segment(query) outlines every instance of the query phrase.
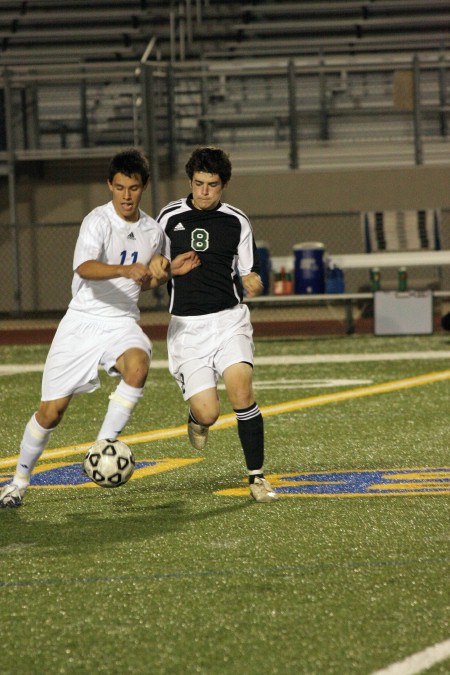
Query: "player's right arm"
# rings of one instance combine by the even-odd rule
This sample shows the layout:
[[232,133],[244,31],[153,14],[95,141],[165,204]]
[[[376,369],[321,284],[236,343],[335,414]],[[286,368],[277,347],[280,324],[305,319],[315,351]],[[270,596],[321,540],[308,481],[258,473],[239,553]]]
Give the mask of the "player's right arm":
[[89,280],[106,280],[123,277],[131,279],[137,283],[143,283],[148,279],[149,273],[148,267],[141,263],[133,263],[129,265],[113,264],[109,264],[96,260],[87,260],[80,264],[75,270],[81,278]]
[[156,254],[151,258],[149,265],[149,269],[151,277],[156,279],[160,281],[161,283],[165,283],[169,278],[170,262],[166,257],[160,254]]
[[121,264],[114,262],[119,259],[117,253],[106,262],[101,259],[105,257],[105,248],[111,239],[111,224],[105,212],[105,207],[98,207],[85,217],[81,225],[74,252],[73,263],[73,269],[83,280],[103,281],[122,277],[130,279],[140,284],[149,276],[147,266],[141,263]]

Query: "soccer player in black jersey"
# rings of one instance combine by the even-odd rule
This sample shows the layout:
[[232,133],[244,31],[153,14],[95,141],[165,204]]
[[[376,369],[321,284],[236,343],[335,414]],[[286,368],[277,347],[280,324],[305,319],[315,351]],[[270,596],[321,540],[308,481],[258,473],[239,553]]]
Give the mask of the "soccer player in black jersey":
[[218,418],[220,411],[217,384],[219,377],[223,378],[229,400],[236,414],[239,438],[243,449],[249,477],[250,495],[258,502],[274,502],[279,498],[263,474],[264,450],[263,418],[254,397],[253,384],[253,335],[248,306],[242,302],[244,291],[249,298],[262,293],[258,254],[250,222],[242,211],[221,201],[222,193],[231,178],[231,163],[227,154],[220,148],[202,147],[195,150],[185,166],[192,190],[188,197],[171,202],[162,210],[157,219],[166,233],[166,248],[163,253],[169,260],[184,252],[194,250],[202,263],[184,276],[175,277],[170,283],[170,323],[168,333],[169,368],[189,404],[188,433],[191,444],[200,451],[205,447],[209,428]]

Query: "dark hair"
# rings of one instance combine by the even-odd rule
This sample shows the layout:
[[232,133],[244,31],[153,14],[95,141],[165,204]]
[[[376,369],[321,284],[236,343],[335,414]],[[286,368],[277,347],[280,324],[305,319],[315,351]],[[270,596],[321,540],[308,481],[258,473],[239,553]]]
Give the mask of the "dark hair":
[[202,172],[219,175],[223,184],[228,183],[231,177],[232,167],[229,157],[222,149],[210,146],[197,148],[192,154],[185,166],[186,173],[191,181],[195,172]]
[[134,148],[130,148],[116,154],[110,161],[108,176],[110,182],[112,182],[114,177],[117,173],[121,173],[130,178],[136,175],[140,176],[144,186],[148,182],[150,174],[150,169],[148,161],[144,155],[138,150]]

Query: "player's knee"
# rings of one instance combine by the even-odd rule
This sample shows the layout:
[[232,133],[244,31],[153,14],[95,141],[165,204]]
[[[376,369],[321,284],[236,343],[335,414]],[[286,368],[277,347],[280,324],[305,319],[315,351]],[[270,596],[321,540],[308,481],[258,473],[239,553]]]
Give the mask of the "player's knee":
[[253,392],[245,388],[241,389],[237,389],[232,392],[228,392],[229,399],[232,406],[234,410],[242,410],[248,408],[254,404],[255,400]]
[[201,418],[199,419],[197,418],[200,424],[201,424],[208,427],[212,425],[217,421],[218,417],[218,415],[204,415],[199,417]]
[[63,418],[66,408],[56,405],[56,402],[49,402],[52,404],[41,405],[36,414],[36,419],[39,425],[45,429],[52,429],[58,425]]
[[130,386],[138,388],[142,388],[146,381],[149,370],[149,362],[148,358],[140,358],[134,360],[125,367],[123,374],[123,380]]
[[206,426],[210,426],[214,424],[217,420],[219,416],[220,410],[217,408],[195,408],[191,407],[192,412],[195,418],[201,425]]
[[132,387],[138,388],[142,388],[145,384],[147,377],[149,368],[137,368],[124,374],[123,379],[125,383]]

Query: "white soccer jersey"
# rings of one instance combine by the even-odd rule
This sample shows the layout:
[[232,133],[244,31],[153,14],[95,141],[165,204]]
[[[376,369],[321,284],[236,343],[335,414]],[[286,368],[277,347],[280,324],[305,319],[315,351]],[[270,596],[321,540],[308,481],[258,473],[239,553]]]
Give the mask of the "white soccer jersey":
[[134,223],[129,223],[118,216],[111,201],[94,209],[83,219],[74,253],[73,264],[74,274],[72,285],[72,299],[68,308],[88,314],[106,318],[130,317],[139,320],[138,300],[141,286],[132,280],[123,277],[107,280],[83,280],[76,271],[80,264],[89,260],[96,260],[108,264],[130,264],[138,262],[147,265],[155,254],[161,253],[165,236],[158,223],[141,210],[139,220]]

